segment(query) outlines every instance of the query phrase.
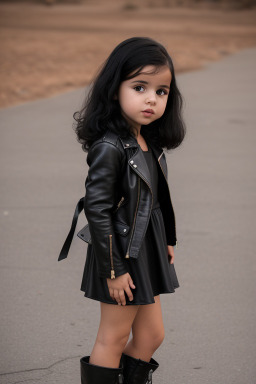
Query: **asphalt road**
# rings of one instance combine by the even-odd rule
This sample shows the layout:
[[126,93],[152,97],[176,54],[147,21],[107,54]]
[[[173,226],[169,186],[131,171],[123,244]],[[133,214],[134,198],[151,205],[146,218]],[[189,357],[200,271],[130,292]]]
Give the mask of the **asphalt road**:
[[[178,76],[178,83],[186,101],[185,114],[188,130],[186,139],[181,147],[168,155],[169,179],[176,216],[179,246],[175,264],[181,287],[174,294],[161,296],[166,334],[165,341],[153,356],[161,365],[154,375],[154,384],[256,384],[256,263],[255,259],[256,237],[256,187],[255,157],[256,137],[255,91],[256,87],[256,48],[226,58],[218,63],[211,64],[205,69]],[[80,287],[85,259],[85,245],[79,238],[73,242],[69,259],[58,264],[57,257],[68,230],[76,202],[84,194],[84,180],[87,174],[86,157],[76,140],[72,127],[72,113],[82,105],[84,90],[80,90],[48,99],[0,110],[1,128],[1,150],[0,271],[1,339],[0,380],[2,384],[34,383],[41,384],[74,384],[80,382],[79,358],[91,352],[99,322],[99,303],[83,297]],[[77,229],[86,221],[82,216]]]

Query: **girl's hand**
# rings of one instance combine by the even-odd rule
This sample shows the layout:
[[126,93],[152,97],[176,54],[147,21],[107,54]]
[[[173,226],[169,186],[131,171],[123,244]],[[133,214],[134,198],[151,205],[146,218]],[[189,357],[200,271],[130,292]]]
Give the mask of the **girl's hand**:
[[126,305],[126,301],[124,291],[126,292],[131,302],[133,299],[133,295],[131,291],[130,287],[134,289],[136,287],[135,286],[129,273],[128,272],[124,274],[113,279],[107,278],[107,282],[109,290],[110,295],[113,300],[116,300],[119,305]]
[[169,245],[167,245],[168,250],[169,260],[170,264],[173,264],[174,262],[174,250],[173,246]]

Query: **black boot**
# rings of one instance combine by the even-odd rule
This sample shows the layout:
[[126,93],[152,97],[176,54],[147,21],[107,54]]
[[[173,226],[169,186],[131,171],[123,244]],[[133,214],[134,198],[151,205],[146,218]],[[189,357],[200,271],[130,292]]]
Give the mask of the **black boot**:
[[123,368],[124,380],[124,384],[152,384],[152,375],[155,370],[160,366],[152,357],[149,363],[140,359],[137,359],[123,353],[121,358]]
[[81,372],[81,384],[123,384],[123,368],[118,368],[104,367],[88,363],[90,356],[86,356],[81,358],[80,362]]

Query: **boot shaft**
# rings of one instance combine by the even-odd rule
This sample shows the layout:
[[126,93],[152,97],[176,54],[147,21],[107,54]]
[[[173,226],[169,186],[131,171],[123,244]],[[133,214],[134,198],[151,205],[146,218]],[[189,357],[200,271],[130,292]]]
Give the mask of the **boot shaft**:
[[122,358],[121,360],[123,368],[124,378],[124,384],[152,384],[152,375],[155,370],[160,366],[152,357],[149,363],[143,360],[134,358],[125,354],[122,354]]
[[81,376],[81,384],[123,384],[123,368],[116,368],[104,367],[88,363],[90,356],[86,356],[81,358],[80,362]]

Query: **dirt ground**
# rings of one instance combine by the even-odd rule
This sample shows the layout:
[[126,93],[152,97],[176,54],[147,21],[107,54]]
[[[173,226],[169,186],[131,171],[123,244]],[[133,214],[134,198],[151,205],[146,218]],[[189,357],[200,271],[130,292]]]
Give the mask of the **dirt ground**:
[[225,8],[217,9],[197,5],[193,7],[165,7],[160,4],[154,7],[152,2],[133,2],[134,6],[128,6],[124,0],[104,0],[88,1],[75,4],[56,4],[48,6],[41,3],[35,4],[19,2],[0,3],[0,28],[1,50],[0,75],[1,84],[0,99],[1,108],[52,95],[86,85],[90,82],[100,65],[112,50],[120,41],[133,36],[148,36],[158,40],[167,47],[174,61],[177,72],[187,71],[197,69],[228,54],[256,45],[256,9],[246,10],[238,10]]

